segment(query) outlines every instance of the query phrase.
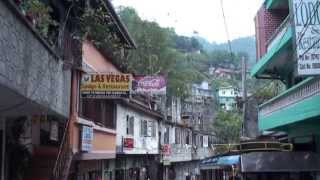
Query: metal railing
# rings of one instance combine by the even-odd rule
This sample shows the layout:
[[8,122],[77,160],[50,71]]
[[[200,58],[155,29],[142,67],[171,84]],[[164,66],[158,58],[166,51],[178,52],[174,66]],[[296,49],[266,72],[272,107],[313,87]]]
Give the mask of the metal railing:
[[320,79],[318,78],[309,78],[296,86],[288,90],[282,94],[270,100],[264,104],[260,106],[260,116],[264,117],[269,115],[274,112],[277,111],[281,110],[281,109],[289,106],[301,101],[305,100],[305,99],[315,95],[320,95]]

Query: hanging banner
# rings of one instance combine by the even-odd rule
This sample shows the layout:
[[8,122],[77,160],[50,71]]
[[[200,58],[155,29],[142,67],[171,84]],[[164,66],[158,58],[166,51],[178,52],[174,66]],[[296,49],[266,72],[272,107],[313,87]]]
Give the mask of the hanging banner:
[[133,77],[132,88],[133,92],[139,94],[139,93],[146,94],[144,93],[152,94],[165,95],[166,93],[166,79],[162,76],[159,75],[155,76],[147,76],[141,75],[139,76],[135,76]]
[[82,77],[80,90],[82,99],[83,98],[102,98],[119,97],[123,97],[128,98],[130,94],[131,86],[131,75],[129,74],[84,74]]
[[319,17],[320,15],[319,11],[320,7],[320,2],[317,0],[292,0],[293,4],[292,9],[293,9],[295,29],[295,38],[296,36],[295,42],[297,59],[298,71],[298,75],[313,75],[320,74],[320,42],[319,44],[320,38],[320,21]]

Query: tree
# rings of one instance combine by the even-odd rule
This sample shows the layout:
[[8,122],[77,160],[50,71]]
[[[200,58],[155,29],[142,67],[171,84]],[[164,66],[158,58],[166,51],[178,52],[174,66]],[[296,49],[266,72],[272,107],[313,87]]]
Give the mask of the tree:
[[218,139],[219,143],[231,144],[234,143],[239,143],[240,139],[240,133],[242,124],[241,121],[241,115],[235,112],[219,111],[214,121],[213,122],[213,130],[215,134]]
[[[167,76],[168,82],[168,91],[169,95],[179,96],[181,97],[187,94],[188,84],[192,83],[197,76],[195,70],[188,60],[188,56],[180,50],[182,49],[187,49],[191,51],[201,48],[196,39],[192,40],[191,38],[184,37],[180,37],[175,33],[173,29],[160,27],[157,23],[144,20],[140,18],[134,9],[126,7],[121,7],[119,13],[119,14],[138,45],[138,48],[129,52],[127,59],[128,65],[128,70],[136,74],[161,74]],[[177,44],[177,39],[182,42],[178,45]],[[176,47],[179,45],[180,49]]]

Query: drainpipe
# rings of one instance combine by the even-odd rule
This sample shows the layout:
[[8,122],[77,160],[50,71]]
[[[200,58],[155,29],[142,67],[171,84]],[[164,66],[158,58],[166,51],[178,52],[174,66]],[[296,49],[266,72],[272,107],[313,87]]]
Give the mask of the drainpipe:
[[1,158],[2,156],[1,167],[1,180],[5,180],[5,158],[6,148],[5,150],[6,146],[6,126],[5,122],[6,124],[5,120],[7,120],[3,117],[0,117],[0,121],[2,121],[2,125],[3,129],[2,134],[2,153]]

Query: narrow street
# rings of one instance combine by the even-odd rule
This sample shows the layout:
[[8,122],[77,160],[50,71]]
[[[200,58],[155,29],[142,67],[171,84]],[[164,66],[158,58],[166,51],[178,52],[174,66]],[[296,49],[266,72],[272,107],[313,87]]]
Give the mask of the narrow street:
[[320,180],[320,122],[320,77],[320,14],[319,0],[203,0],[198,2],[171,0],[0,0],[0,180]]

